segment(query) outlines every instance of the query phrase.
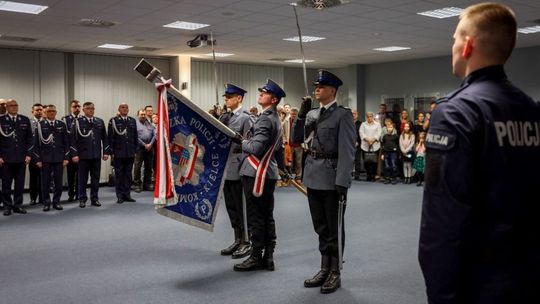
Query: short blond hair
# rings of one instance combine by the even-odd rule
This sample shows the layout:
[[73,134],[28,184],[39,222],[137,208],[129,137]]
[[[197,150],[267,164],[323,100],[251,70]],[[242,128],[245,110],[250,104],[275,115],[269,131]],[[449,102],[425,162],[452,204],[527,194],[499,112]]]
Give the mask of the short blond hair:
[[466,22],[466,26],[461,29],[463,31],[459,34],[466,36],[469,35],[473,36],[480,44],[485,55],[504,63],[510,56],[516,43],[517,33],[517,22],[514,12],[508,6],[496,3],[482,3],[470,6],[464,10],[460,17],[461,20]]

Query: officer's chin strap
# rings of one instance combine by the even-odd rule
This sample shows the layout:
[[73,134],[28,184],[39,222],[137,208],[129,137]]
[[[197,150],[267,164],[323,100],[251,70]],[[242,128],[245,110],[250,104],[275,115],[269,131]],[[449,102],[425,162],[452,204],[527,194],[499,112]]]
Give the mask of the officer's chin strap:
[[344,212],[343,212],[346,205],[346,199],[344,195],[340,195],[339,199],[338,208],[338,249],[339,269],[343,269],[343,241],[342,236],[343,238],[343,216]]

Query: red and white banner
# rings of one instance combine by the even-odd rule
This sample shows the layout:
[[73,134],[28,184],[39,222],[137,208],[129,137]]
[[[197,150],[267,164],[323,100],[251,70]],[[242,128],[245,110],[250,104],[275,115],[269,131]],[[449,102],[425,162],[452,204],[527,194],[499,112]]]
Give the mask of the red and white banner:
[[154,205],[161,206],[169,206],[177,203],[177,196],[173,182],[173,173],[171,163],[171,157],[169,144],[170,138],[168,109],[167,102],[167,90],[171,85],[171,80],[166,80],[162,79],[162,82],[155,84],[158,91],[158,112],[157,139],[157,162],[155,176]]

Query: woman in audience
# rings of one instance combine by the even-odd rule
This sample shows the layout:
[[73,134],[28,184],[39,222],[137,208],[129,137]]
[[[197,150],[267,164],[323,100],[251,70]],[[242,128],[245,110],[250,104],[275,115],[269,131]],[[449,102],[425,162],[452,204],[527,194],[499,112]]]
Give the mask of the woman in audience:
[[403,133],[405,126],[406,123],[411,123],[412,126],[411,118],[410,120],[409,115],[409,114],[407,110],[405,109],[404,108],[401,112],[399,129],[398,132],[399,134]]
[[417,115],[417,120],[415,120],[414,124],[412,127],[413,132],[417,140],[420,132],[424,132],[425,131],[424,127],[425,121],[425,115],[423,112],[419,112]]
[[367,181],[374,181],[377,168],[378,150],[379,152],[380,147],[381,125],[374,120],[374,116],[373,112],[367,112],[366,117],[366,121],[361,124],[359,131],[361,142],[361,148],[364,154],[364,166],[366,171],[367,177]]
[[417,186],[422,186],[422,184],[424,179],[425,159],[425,143],[424,145],[426,133],[424,132],[420,132],[419,135],[418,143],[416,147],[416,157],[413,164],[413,168],[415,169],[416,173],[417,182]]
[[402,158],[403,162],[403,169],[404,183],[408,185],[411,181],[412,175],[412,163],[414,156],[415,136],[411,129],[411,124],[406,122],[404,130],[400,136],[399,140],[399,144]]

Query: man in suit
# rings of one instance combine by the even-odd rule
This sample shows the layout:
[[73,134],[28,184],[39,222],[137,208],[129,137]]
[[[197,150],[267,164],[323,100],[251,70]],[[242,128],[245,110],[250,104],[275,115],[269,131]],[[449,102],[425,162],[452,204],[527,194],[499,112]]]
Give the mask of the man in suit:
[[77,118],[73,124],[70,132],[71,138],[70,140],[72,161],[79,164],[78,177],[79,208],[85,208],[88,197],[86,191],[88,176],[90,173],[91,183],[91,189],[90,193],[91,205],[98,207],[101,206],[98,196],[101,167],[101,158],[105,161],[109,158],[110,150],[106,133],[106,128],[102,119],[94,116],[95,108],[93,102],[85,102],[83,105],[84,116]]
[[[67,172],[68,194],[68,202],[75,201],[78,197],[77,189],[78,187],[77,170],[78,172],[78,164],[72,161],[71,157],[69,157],[69,162],[67,166]],[[71,113],[63,117],[62,119],[66,125],[67,131],[70,139],[70,132],[72,128],[75,121],[80,115],[81,106],[79,101],[74,99],[70,103],[70,109]]]
[[[29,187],[30,201],[30,205],[42,204],[43,202],[41,194],[41,169],[36,164],[36,160],[32,159],[28,167],[29,171]],[[35,138],[36,135],[36,131],[38,123],[42,120],[43,116],[43,105],[40,103],[35,103],[32,107],[32,116],[30,119],[31,123],[32,133]]]
[[[312,137],[310,143],[305,165],[303,182],[307,189],[310,211],[314,228],[319,237],[319,249],[321,256],[321,269],[314,277],[303,281],[306,288],[320,287],[321,293],[331,293],[337,290],[341,285],[338,240],[338,234],[341,233],[344,245],[344,228],[340,232],[338,227],[339,217],[343,219],[345,208],[343,204],[342,214],[339,214],[339,204],[346,201],[347,191],[351,184],[355,153],[355,145],[357,138],[357,133],[353,120],[351,110],[337,105],[336,96],[337,90],[343,83],[337,76],[325,70],[319,70],[315,84],[315,97],[320,104],[319,108],[311,109],[311,97],[305,97],[298,117],[305,120],[304,129],[304,137]],[[297,128],[303,124],[296,124]]]
[[[222,255],[232,255],[232,258],[241,258],[251,253],[251,243],[245,240],[249,238],[249,232],[244,230],[244,226],[242,185],[239,173],[241,163],[244,158],[241,145],[237,143],[232,143],[231,152],[227,166],[227,170],[225,174],[224,193],[225,203],[234,233],[235,240],[230,246],[220,251]],[[249,112],[242,108],[242,104],[244,95],[247,91],[233,84],[226,84],[224,96],[226,105],[229,110],[220,117],[220,121],[244,137],[248,137],[248,133],[256,119]]]
[[41,196],[43,199],[43,211],[49,212],[51,204],[51,199],[49,191],[51,180],[54,184],[54,192],[52,202],[54,210],[63,210],[60,201],[62,190],[62,184],[63,168],[68,165],[69,151],[69,138],[66,126],[62,121],[56,119],[56,107],[53,105],[48,105],[45,110],[45,119],[43,119],[37,124],[34,140],[34,153],[37,167],[41,169],[42,174],[41,183]]
[[[0,98],[0,117],[6,115],[6,106],[7,100],[2,98]],[[4,205],[2,197],[2,193],[1,190],[0,191],[0,210],[2,210],[4,209]],[[0,189],[1,189],[1,180],[2,172],[1,172],[3,167],[0,167]]]
[[260,90],[258,104],[262,106],[263,111],[250,130],[251,138],[241,141],[243,151],[247,157],[243,160],[240,170],[240,174],[248,208],[248,222],[250,226],[252,249],[250,257],[241,263],[234,265],[234,271],[250,271],[262,269],[274,270],[273,254],[276,243],[275,222],[273,217],[274,201],[273,193],[279,176],[277,164],[274,158],[274,149],[281,144],[282,138],[281,122],[278,116],[276,106],[285,95],[281,87],[269,78],[267,82]]
[[[9,99],[6,105],[8,114],[0,117],[0,167],[3,167],[2,172],[2,190],[4,205],[4,216],[10,216],[12,212],[25,214],[26,210],[22,208],[24,184],[26,165],[30,164],[32,149],[32,136],[31,123],[28,117],[18,114],[18,105],[17,101],[13,99]],[[12,183],[14,185],[13,198],[12,195]]]
[[134,158],[138,143],[137,128],[136,122],[134,118],[128,116],[129,109],[127,103],[121,103],[118,108],[119,115],[110,119],[108,127],[108,135],[112,158],[115,171],[115,188],[118,204],[122,204],[124,201],[135,202],[130,194],[130,190],[132,179],[132,173]]

